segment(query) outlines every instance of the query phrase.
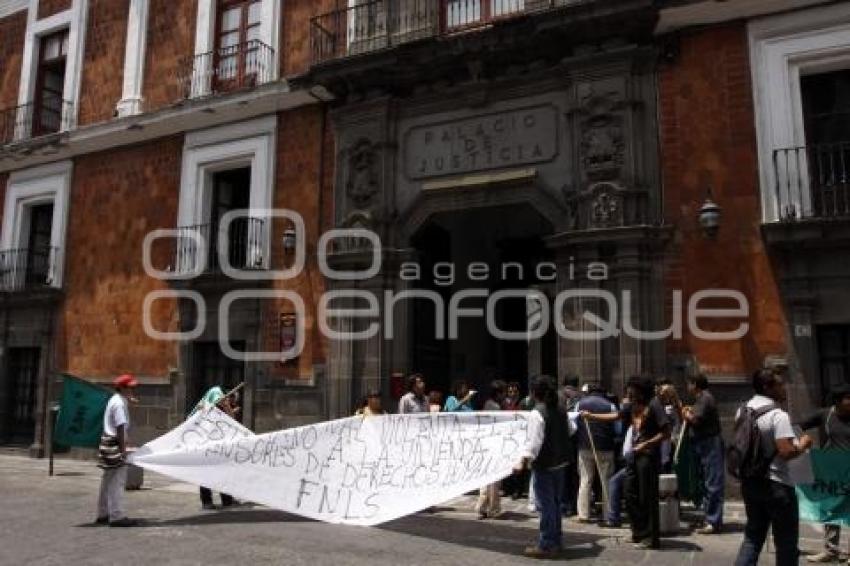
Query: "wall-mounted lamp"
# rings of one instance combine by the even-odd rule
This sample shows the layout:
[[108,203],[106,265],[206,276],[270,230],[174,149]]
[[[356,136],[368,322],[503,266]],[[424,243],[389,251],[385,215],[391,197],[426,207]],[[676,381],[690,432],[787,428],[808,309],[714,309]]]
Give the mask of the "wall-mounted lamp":
[[712,192],[709,187],[707,198],[700,208],[698,214],[698,220],[705,237],[711,239],[715,239],[719,230],[722,213],[722,208],[712,200]]
[[294,229],[285,229],[283,236],[283,248],[286,253],[290,253],[294,251],[297,245],[296,232]]

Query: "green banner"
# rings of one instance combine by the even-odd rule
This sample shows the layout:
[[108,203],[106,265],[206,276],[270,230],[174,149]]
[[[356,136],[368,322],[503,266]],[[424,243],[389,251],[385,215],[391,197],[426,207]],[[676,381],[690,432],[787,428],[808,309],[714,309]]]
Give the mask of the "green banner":
[[63,391],[60,409],[54,431],[54,444],[65,446],[90,447],[97,447],[99,443],[103,425],[103,417],[106,405],[112,393],[108,390],[81,379],[68,374],[63,374]]
[[850,525],[850,450],[812,450],[810,454],[814,480],[813,484],[796,486],[801,519],[810,522]]

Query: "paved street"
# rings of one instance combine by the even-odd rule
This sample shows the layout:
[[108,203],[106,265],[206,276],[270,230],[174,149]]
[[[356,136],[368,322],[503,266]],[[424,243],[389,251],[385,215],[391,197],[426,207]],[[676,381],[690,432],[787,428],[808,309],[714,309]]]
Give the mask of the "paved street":
[[[480,522],[474,516],[469,498],[450,502],[433,513],[415,515],[375,528],[340,527],[316,522],[259,507],[245,506],[229,511],[201,512],[195,487],[147,473],[143,490],[128,493],[127,505],[130,516],[145,519],[144,526],[127,530],[92,526],[100,471],[91,463],[69,460],[56,460],[56,476],[48,478],[46,460],[34,460],[14,455],[1,455],[0,460],[0,499],[4,503],[0,509],[0,562],[4,565],[87,565],[146,564],[169,565],[224,564],[347,565],[450,564],[484,566],[537,563],[521,557],[523,547],[534,540],[537,519],[526,512],[524,502],[504,501],[509,512],[504,520]],[[731,564],[740,539],[740,506],[732,504],[729,509],[732,533],[712,537],[684,536],[664,539],[662,551],[638,551],[629,544],[626,531],[609,531],[565,521],[567,551],[563,558],[573,564],[645,564],[668,565],[699,564]],[[803,547],[808,550],[818,549],[818,533],[806,526]],[[773,555],[768,555],[761,563],[773,564]]]

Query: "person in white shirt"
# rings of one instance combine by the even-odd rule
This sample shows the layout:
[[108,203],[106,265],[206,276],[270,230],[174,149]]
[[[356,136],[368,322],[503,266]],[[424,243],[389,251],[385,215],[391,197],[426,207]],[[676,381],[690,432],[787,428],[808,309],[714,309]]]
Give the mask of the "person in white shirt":
[[123,527],[134,526],[136,522],[126,517],[123,506],[123,500],[127,477],[126,457],[127,453],[127,434],[130,424],[129,414],[127,403],[132,391],[137,385],[137,380],[129,373],[116,378],[113,383],[116,392],[109,400],[104,413],[103,428],[99,449],[99,466],[103,471],[99,494],[96,524],[103,525],[107,524],[112,527]]
[[400,398],[398,414],[419,413],[426,413],[430,412],[430,408],[428,398],[425,394],[426,386],[425,380],[422,374],[415,373],[408,378],[408,386],[409,392]]
[[743,541],[734,566],[756,566],[768,532],[772,528],[776,552],[776,566],[796,566],[799,562],[799,509],[793,481],[791,480],[788,462],[802,455],[812,444],[812,439],[804,434],[798,439],[788,414],[782,407],[788,399],[785,384],[781,376],[768,369],[756,371],[752,378],[755,395],[746,403],[746,408],[762,413],[756,420],[762,445],[769,448],[767,454],[770,458],[769,468],[764,477],[751,477],[743,479],[741,488],[747,517]]

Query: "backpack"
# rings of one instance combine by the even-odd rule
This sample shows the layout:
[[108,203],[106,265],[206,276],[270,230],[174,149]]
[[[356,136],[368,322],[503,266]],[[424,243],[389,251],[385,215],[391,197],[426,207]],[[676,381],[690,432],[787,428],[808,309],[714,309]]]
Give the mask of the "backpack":
[[740,481],[750,479],[762,479],[767,477],[774,450],[763,441],[757,422],[760,417],[778,408],[774,403],[758,409],[752,409],[745,405],[741,407],[735,421],[733,436],[733,440],[726,452],[726,458],[727,470],[730,475]]

